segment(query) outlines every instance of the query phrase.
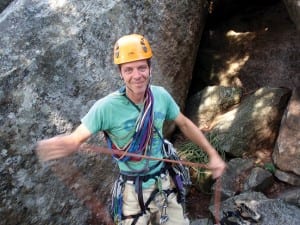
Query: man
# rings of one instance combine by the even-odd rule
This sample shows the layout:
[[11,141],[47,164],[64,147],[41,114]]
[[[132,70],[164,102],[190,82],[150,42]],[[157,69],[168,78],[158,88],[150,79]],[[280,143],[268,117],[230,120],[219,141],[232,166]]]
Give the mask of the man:
[[124,83],[124,87],[97,101],[87,114],[82,118],[81,123],[70,135],[59,136],[46,140],[40,141],[37,146],[37,152],[41,160],[45,161],[64,157],[73,153],[93,134],[103,131],[107,139],[108,146],[124,153],[120,156],[114,156],[120,170],[120,178],[115,183],[113,200],[114,218],[116,224],[128,225],[133,224],[144,225],[149,224],[150,218],[156,217],[156,223],[179,225],[189,224],[189,220],[185,217],[182,206],[177,199],[178,190],[174,191],[174,185],[167,170],[164,162],[127,156],[127,152],[159,158],[163,158],[163,141],[162,128],[165,120],[173,120],[185,136],[205,150],[209,156],[210,160],[208,167],[212,172],[213,178],[219,178],[226,168],[226,164],[207,140],[201,131],[186,117],[180,111],[178,106],[168,92],[162,87],[150,85],[151,75],[151,65],[152,51],[148,41],[142,35],[132,34],[121,37],[114,46],[114,63],[119,66],[120,76]]

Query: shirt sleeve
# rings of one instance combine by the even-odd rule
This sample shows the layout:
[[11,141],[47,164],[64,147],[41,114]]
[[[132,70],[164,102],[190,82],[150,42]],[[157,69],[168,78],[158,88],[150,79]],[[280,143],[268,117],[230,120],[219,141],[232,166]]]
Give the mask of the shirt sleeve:
[[99,100],[92,106],[88,112],[81,120],[82,124],[84,124],[90,132],[94,134],[100,131],[105,129],[106,124],[105,123],[106,120],[103,118],[108,114],[104,111],[108,108],[106,107],[105,106],[105,102],[102,98],[101,100]]

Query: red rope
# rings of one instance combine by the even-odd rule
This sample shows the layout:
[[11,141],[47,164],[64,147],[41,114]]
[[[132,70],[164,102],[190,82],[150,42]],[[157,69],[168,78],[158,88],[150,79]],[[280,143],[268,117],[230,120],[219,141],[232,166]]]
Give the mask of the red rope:
[[[162,161],[170,163],[180,164],[192,167],[201,168],[208,168],[206,164],[190,162],[191,161],[178,160],[174,160],[162,158],[157,158],[146,155],[142,155],[128,152],[126,152],[126,156],[137,158],[147,159],[152,160]],[[80,148],[83,150],[89,152],[93,152],[111,155],[124,155],[124,152],[119,150],[104,148],[106,147],[94,146],[85,144]]]
[[217,177],[215,185],[214,200],[214,213],[215,221],[216,225],[218,225],[220,222],[220,213],[221,197],[221,180],[222,179],[218,178]]

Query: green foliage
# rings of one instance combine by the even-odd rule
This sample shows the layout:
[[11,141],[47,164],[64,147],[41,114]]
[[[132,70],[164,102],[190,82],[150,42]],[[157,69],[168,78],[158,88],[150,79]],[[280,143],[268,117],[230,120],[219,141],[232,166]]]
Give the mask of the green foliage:
[[275,165],[272,163],[266,163],[264,166],[264,168],[273,174],[275,173],[276,169]]

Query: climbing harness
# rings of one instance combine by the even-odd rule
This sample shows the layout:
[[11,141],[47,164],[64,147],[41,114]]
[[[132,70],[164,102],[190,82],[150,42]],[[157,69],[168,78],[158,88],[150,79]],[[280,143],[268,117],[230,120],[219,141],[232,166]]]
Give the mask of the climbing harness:
[[[148,209],[148,205],[154,200],[157,194],[163,197],[162,204],[157,203],[157,204],[161,211],[160,224],[166,223],[169,219],[169,217],[166,212],[168,205],[168,195],[173,192],[177,192],[177,202],[181,204],[183,208],[185,215],[186,206],[185,208],[186,190],[187,186],[191,184],[189,169],[185,166],[179,163],[177,164],[166,163],[166,165],[159,171],[153,174],[147,175],[130,175],[121,171],[119,177],[118,181],[115,182],[114,188],[112,194],[113,203],[111,212],[114,214],[112,216],[116,224],[120,223],[121,220],[129,218],[134,218],[132,225],[136,223],[139,217],[145,213]],[[138,197],[138,201],[141,209],[141,212],[135,215],[126,216],[122,215],[122,195],[124,188],[124,184],[129,181],[131,181],[135,185],[135,189]],[[150,179],[155,179],[156,181],[157,187],[150,196],[150,197],[145,203],[143,196],[142,183],[147,181]],[[176,161],[180,160],[176,152],[176,150],[170,142],[164,139],[163,149],[165,157]],[[167,173],[171,177],[176,188],[171,190],[162,190],[162,179],[166,179]],[[155,164],[150,170],[155,168],[162,162],[158,162],[158,164]]]
[[[157,158],[145,155],[140,155],[132,153],[126,153],[127,156],[134,157],[139,157],[145,159],[152,160],[156,160],[160,162],[163,162],[175,164],[180,164],[191,167],[200,168],[207,168],[206,164],[190,162],[191,161],[185,161],[181,160],[179,161],[170,159],[162,158]],[[88,145],[86,144],[81,146],[81,147],[84,151],[91,152],[98,152],[103,154],[112,155],[123,155],[123,153],[117,150],[109,149],[104,147]],[[215,218],[216,224],[219,224],[219,219],[218,215],[220,207],[221,196],[220,195],[221,181],[219,177],[216,181],[215,197],[214,201],[215,205]],[[121,222],[122,217],[124,219],[120,213],[122,213],[122,204],[116,205],[117,204],[122,202],[122,196],[121,196],[117,194],[116,195],[112,197],[113,202],[114,206],[111,207],[111,211],[113,209],[117,209],[119,210],[117,216],[118,214],[117,220],[118,218]],[[121,180],[121,182],[116,181],[114,186],[119,185],[121,186],[114,187],[113,191],[111,192],[116,193],[122,193],[122,191],[121,191],[125,182]],[[157,191],[152,193],[150,197],[145,204],[146,208],[147,208],[150,203],[155,196],[158,193],[158,189]],[[175,190],[171,190],[170,189],[171,193],[177,191]],[[114,191],[114,190],[118,190],[119,191]],[[224,225],[228,225],[226,224],[221,224]],[[143,178],[141,179],[145,179],[147,178]]]
[[[136,224],[140,216],[146,213],[147,210],[149,210],[148,206],[152,201],[156,201],[158,195],[162,197],[162,204],[159,204],[159,202],[156,202],[161,211],[160,225],[168,221],[168,215],[166,214],[166,210],[168,202],[168,196],[172,193],[177,191],[175,189],[169,190],[163,190],[162,185],[162,180],[166,179],[167,171],[166,167],[164,167],[159,171],[152,174],[141,176],[132,176],[120,173],[118,178],[115,182],[112,192],[112,203],[110,209],[111,215],[113,219],[116,224],[121,224],[121,221],[127,219],[133,219],[132,225]],[[125,187],[126,181],[134,185],[137,194],[138,200],[141,210],[140,212],[134,215],[128,215],[126,216],[122,214],[122,210],[123,192]],[[156,181],[157,188],[153,190],[146,202],[143,198],[142,183],[146,182],[150,179],[155,179]]]

